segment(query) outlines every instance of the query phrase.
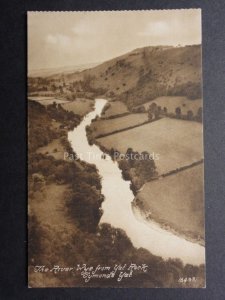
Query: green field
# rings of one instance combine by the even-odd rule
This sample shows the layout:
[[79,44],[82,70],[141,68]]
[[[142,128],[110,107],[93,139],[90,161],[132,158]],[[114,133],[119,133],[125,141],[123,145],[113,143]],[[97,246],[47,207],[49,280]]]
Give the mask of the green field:
[[88,113],[93,110],[94,100],[84,99],[77,99],[77,100],[70,102],[66,103],[62,105],[65,110],[75,112],[73,113],[78,114],[82,116],[86,115]]
[[94,100],[86,99],[79,99],[72,101],[68,101],[63,99],[59,99],[52,97],[48,97],[40,96],[38,97],[29,97],[29,100],[36,101],[45,106],[52,104],[55,102],[57,104],[61,104],[62,106],[65,110],[74,112],[76,114],[83,116],[93,110],[94,102]]
[[128,110],[125,104],[119,101],[114,101],[116,102],[109,102],[110,107],[105,111],[106,112],[102,114],[102,117],[106,118],[111,117],[117,115],[123,114],[128,112]]
[[144,122],[148,121],[148,117],[147,113],[142,113],[138,114],[130,114],[123,117],[119,117],[114,119],[104,120],[98,120],[92,123],[91,127],[93,131],[93,136],[97,136],[101,134],[107,134],[111,132],[140,124]]
[[177,231],[191,237],[195,237],[199,236],[204,240],[204,210],[203,177],[203,164],[202,164],[166,177],[161,180],[157,180],[146,183],[136,197],[141,201],[141,206],[143,210],[149,213],[151,218],[162,224],[168,225]]
[[203,158],[202,131],[202,124],[196,122],[173,119],[168,118],[164,118],[157,121],[115,134],[105,137],[97,139],[99,143],[109,149],[113,148],[118,150],[124,154],[129,147],[138,152],[147,151],[150,153],[154,153],[159,155],[159,159],[155,161],[158,173],[161,174],[165,173],[180,167],[189,165]]
[[163,97],[159,97],[155,99],[144,104],[143,105],[147,111],[147,108],[148,110],[150,104],[153,103],[153,102],[162,107],[162,110],[165,106],[167,109],[168,113],[175,113],[175,109],[178,107],[182,108],[181,109],[181,113],[185,115],[186,115],[189,110],[192,110],[193,114],[196,115],[199,108],[203,106],[202,99],[199,99],[191,100],[185,97],[173,96],[165,96]]

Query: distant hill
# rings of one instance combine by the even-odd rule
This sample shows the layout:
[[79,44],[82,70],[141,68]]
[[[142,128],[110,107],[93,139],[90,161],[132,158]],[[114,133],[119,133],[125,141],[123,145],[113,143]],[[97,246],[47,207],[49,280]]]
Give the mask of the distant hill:
[[160,96],[185,96],[191,99],[201,98],[201,45],[194,45],[190,46],[178,47],[166,46],[148,47],[140,48],[121,56],[105,62],[93,68],[80,72],[68,74],[65,77],[68,82],[77,82],[81,81],[86,89],[99,89],[108,96],[114,96],[127,104],[129,108],[146,102]]
[[54,75],[63,74],[67,74],[72,73],[94,67],[100,63],[90,63],[88,64],[84,64],[73,66],[68,66],[56,68],[49,68],[37,69],[29,70],[28,72],[28,76],[31,77],[46,77]]

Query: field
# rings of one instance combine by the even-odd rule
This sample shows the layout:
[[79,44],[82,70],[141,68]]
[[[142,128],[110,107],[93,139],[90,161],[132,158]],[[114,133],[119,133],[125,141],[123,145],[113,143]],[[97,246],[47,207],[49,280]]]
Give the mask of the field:
[[93,108],[94,102],[93,100],[85,99],[79,99],[74,101],[65,103],[62,105],[65,110],[75,112],[73,113],[78,114],[82,116],[83,116],[90,112]]
[[203,192],[203,164],[202,164],[166,177],[161,180],[156,180],[145,184],[142,189],[137,195],[138,198],[143,206],[143,210],[151,213],[150,217],[162,224],[166,224],[174,229],[191,237],[195,235],[199,236],[204,240],[204,205],[203,201],[204,197]]
[[93,136],[97,136],[101,134],[107,134],[111,132],[140,124],[146,121],[148,121],[148,117],[147,113],[142,113],[138,114],[130,114],[125,116],[107,120],[99,120],[92,123],[91,127],[93,130]]
[[36,101],[43,105],[47,106],[48,105],[53,104],[54,101],[57,104],[62,104],[69,103],[69,101],[62,99],[58,99],[54,97],[36,96],[31,96],[33,97],[28,97],[30,101],[31,100]]
[[202,107],[203,103],[202,104],[202,99],[198,99],[192,100],[185,98],[187,97],[169,96],[165,96],[163,97],[159,97],[155,99],[144,104],[142,105],[146,108],[144,109],[148,109],[150,104],[153,103],[153,102],[162,107],[162,110],[165,106],[167,109],[168,113],[175,113],[175,109],[178,107],[182,108],[181,109],[181,113],[185,115],[186,115],[189,110],[192,110],[193,114],[196,115],[199,108]]
[[97,139],[99,143],[109,149],[113,148],[118,150],[123,153],[130,147],[139,152],[146,151],[150,153],[154,153],[159,155],[159,159],[155,161],[158,173],[161,174],[165,173],[180,167],[189,165],[203,158],[202,131],[202,124],[196,122],[173,119],[168,118],[164,118],[157,121],[132,129],[105,137]]
[[111,117],[117,115],[123,114],[128,112],[128,110],[125,104],[119,101],[114,101],[116,102],[109,102],[110,106],[102,115],[105,119],[106,118]]
[[53,104],[54,101],[57,104],[61,104],[64,109],[68,111],[71,111],[82,116],[86,115],[88,113],[93,109],[94,101],[95,100],[86,99],[82,98],[72,101],[68,101],[64,99],[58,99],[54,97],[40,96],[34,96],[36,97],[31,96],[33,97],[29,97],[28,96],[29,100],[36,101],[45,106],[52,104]]

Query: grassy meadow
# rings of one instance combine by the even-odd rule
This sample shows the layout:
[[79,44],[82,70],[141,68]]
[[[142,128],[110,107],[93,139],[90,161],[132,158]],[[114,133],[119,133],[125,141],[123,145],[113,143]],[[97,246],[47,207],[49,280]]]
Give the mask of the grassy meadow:
[[148,121],[148,117],[147,113],[138,113],[136,114],[130,114],[125,116],[107,120],[101,119],[96,121],[92,123],[91,128],[93,131],[93,135],[96,136],[104,134],[106,134],[119,130],[134,126],[142,123]]
[[67,102],[62,105],[65,110],[74,112],[75,113],[79,115],[83,116],[92,111],[94,104],[94,100],[86,99],[76,99],[78,100]]
[[102,117],[105,118],[110,118],[114,116],[121,115],[121,114],[128,113],[128,110],[125,104],[120,101],[114,101],[116,102],[111,102],[108,104],[108,108],[102,113]]
[[57,104],[62,104],[69,103],[69,101],[62,99],[58,99],[54,97],[40,96],[33,96],[35,97],[31,96],[33,97],[29,97],[29,100],[38,102],[43,105],[45,106],[53,104],[55,102]]
[[172,175],[166,177],[161,180],[157,180],[146,183],[136,197],[138,198],[141,203],[142,210],[149,214],[149,217],[166,226],[170,226],[179,233],[184,233],[185,235],[190,237],[204,239],[204,217],[203,184],[203,164],[198,165]]
[[109,149],[113,148],[118,150],[124,154],[129,146],[130,147],[137,152],[147,151],[151,153],[159,154],[159,159],[155,161],[158,173],[163,174],[180,167],[189,165],[203,158],[202,133],[202,125],[196,122],[173,119],[168,118],[164,118],[157,121],[125,131],[101,138],[97,139],[98,143]]

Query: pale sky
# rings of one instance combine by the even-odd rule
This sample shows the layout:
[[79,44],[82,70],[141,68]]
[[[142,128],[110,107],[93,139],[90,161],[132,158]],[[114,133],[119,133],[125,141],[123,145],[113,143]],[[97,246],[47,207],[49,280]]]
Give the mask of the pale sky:
[[28,70],[47,68],[55,68],[67,66],[72,66],[89,63],[96,63],[105,61],[140,47],[160,45],[179,45],[201,44],[201,9],[186,9],[184,10],[131,11],[107,12],[28,12]]

